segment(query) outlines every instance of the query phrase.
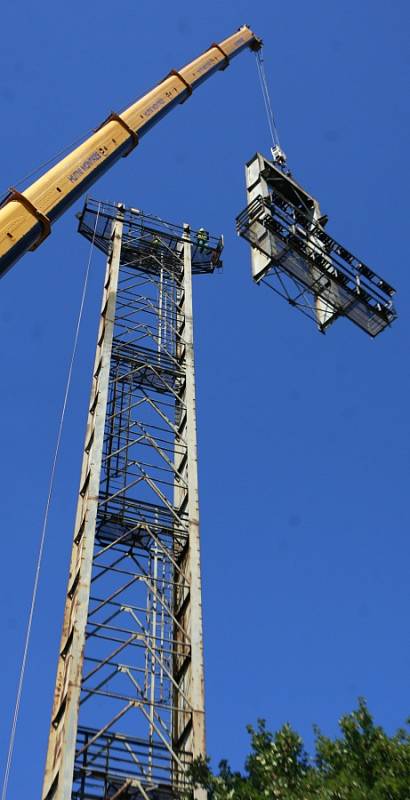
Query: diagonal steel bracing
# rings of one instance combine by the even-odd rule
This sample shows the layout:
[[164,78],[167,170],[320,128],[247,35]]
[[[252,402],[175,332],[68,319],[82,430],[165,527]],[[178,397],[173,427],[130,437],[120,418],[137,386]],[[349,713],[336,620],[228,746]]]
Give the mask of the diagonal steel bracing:
[[192,273],[214,272],[223,243],[190,235],[188,228],[182,229],[126,209],[87,201],[79,229],[108,255],[107,267],[90,404],[81,481],[42,800],[87,800],[117,798],[164,800],[181,797],[187,786],[186,770],[193,758],[205,754],[201,593],[192,312]]

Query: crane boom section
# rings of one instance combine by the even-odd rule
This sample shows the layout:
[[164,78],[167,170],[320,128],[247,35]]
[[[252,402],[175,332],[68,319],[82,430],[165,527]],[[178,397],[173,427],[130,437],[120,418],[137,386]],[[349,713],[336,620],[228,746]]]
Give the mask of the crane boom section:
[[184,102],[196,87],[216,71],[227,67],[230,59],[246,48],[259,49],[261,42],[247,26],[243,26],[234,34],[218,44],[214,44],[200,56],[179,71],[174,70],[159,84],[119,115],[112,113],[89,138],[21,193],[11,190],[0,210],[0,278],[29,249],[35,249],[49,233],[53,222],[106,171],[121,157],[129,153],[148,130],[177,104]]

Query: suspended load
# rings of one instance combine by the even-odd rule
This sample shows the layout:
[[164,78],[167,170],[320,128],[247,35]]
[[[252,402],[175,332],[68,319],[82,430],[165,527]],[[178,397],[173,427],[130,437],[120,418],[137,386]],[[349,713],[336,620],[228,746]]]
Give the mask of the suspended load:
[[247,206],[237,218],[237,230],[252,246],[252,276],[257,283],[264,283],[308,316],[314,319],[322,332],[341,315],[347,317],[373,338],[391,323],[397,317],[392,301],[395,290],[383,279],[329,235],[325,229],[328,219],[320,210],[319,202],[302,188],[293,178],[282,161],[273,153],[274,161],[268,160],[258,152],[246,165]]

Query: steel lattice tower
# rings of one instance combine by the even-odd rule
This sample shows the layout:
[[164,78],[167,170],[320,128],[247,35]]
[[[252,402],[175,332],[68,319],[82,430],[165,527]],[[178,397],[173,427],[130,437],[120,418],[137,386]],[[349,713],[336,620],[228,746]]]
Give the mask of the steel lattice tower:
[[186,769],[193,758],[205,754],[201,591],[191,274],[212,273],[220,263],[221,241],[166,223],[133,209],[87,200],[78,230],[108,255],[81,477],[42,800],[127,800],[169,800],[180,797],[187,785]]

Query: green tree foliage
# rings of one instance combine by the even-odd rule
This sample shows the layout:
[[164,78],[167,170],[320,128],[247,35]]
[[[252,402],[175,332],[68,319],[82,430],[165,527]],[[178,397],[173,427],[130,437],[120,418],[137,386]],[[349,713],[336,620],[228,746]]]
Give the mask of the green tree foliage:
[[364,700],[360,698],[357,709],[340,720],[340,735],[334,741],[323,735],[319,729],[315,728],[315,756],[311,759],[306,752],[301,737],[287,724],[274,735],[267,731],[264,720],[259,720],[256,730],[250,725],[251,751],[246,761],[244,774],[232,771],[226,761],[220,762],[218,775],[214,775],[205,761],[198,761],[193,768],[192,775],[194,783],[207,789],[209,800],[410,800],[410,736],[403,728],[390,738],[379,725],[375,724]]

